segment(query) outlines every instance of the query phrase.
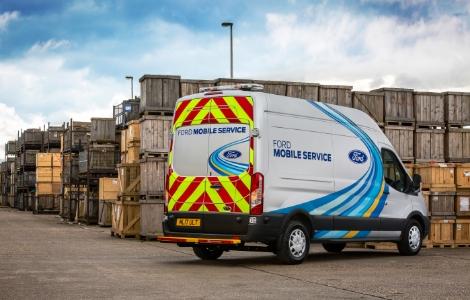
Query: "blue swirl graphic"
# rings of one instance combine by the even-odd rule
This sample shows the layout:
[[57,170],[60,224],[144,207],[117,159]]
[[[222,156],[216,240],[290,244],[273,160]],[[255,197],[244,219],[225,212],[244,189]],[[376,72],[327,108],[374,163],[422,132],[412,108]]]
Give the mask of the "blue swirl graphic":
[[231,147],[237,145],[244,143],[249,142],[249,137],[247,137],[224,145],[212,152],[208,159],[209,166],[217,173],[222,176],[226,176],[239,175],[244,172],[248,168],[249,164],[245,163],[235,162],[229,160],[223,156],[222,152]]
[[[380,195],[383,183],[383,171],[380,151],[376,145],[366,133],[350,119],[340,112],[327,104],[311,101],[306,101],[311,105],[352,132],[365,146],[371,158],[369,167],[365,173],[356,181],[350,185],[340,190],[322,197],[299,204],[277,210],[274,212],[287,214],[291,211],[298,209],[304,210],[313,215],[340,216],[363,217],[373,206],[376,199]],[[317,231],[314,238],[340,238],[345,236],[350,231]],[[380,196],[379,202],[370,214],[370,217],[377,217],[382,210],[386,199],[386,193]],[[368,231],[361,231],[355,237],[366,236]],[[388,188],[386,185],[384,189]]]

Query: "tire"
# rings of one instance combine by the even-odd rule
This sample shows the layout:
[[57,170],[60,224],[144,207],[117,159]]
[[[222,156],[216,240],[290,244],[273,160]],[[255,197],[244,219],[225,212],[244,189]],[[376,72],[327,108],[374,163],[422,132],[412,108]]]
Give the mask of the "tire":
[[401,234],[401,238],[397,245],[400,254],[404,256],[410,256],[417,255],[421,249],[423,236],[423,231],[421,225],[415,220],[409,220],[406,225]]
[[323,248],[328,252],[333,253],[338,253],[342,252],[342,250],[346,247],[346,243],[339,242],[341,243],[322,243]]
[[196,246],[193,246],[193,251],[197,257],[198,257],[203,260],[215,260],[219,258],[223,253],[223,250],[216,246],[205,246],[200,245]]
[[306,226],[302,223],[298,221],[291,221],[287,226],[284,233],[283,233],[278,242],[277,252],[277,256],[279,260],[286,264],[298,264],[302,263],[304,259],[308,256],[309,252],[310,242],[310,235],[309,231]]

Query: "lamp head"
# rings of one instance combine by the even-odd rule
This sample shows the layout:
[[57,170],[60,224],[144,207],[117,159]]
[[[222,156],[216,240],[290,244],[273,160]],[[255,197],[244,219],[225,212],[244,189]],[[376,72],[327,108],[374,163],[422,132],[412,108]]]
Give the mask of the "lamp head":
[[225,22],[221,23],[221,26],[224,27],[232,27],[233,25],[233,23],[231,22]]

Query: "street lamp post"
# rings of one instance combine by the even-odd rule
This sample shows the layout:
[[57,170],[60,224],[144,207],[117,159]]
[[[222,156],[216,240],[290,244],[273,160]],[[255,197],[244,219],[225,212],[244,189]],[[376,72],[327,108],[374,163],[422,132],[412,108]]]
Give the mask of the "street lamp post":
[[230,78],[233,79],[233,23],[231,22],[224,22],[220,25],[222,25],[222,27],[230,27]]
[[131,99],[132,99],[134,98],[133,93],[133,76],[125,76],[125,78],[129,80],[130,78],[131,84]]

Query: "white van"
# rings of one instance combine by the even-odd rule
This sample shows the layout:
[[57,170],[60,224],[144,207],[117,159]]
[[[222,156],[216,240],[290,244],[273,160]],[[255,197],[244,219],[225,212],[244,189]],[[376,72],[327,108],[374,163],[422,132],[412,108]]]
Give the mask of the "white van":
[[367,114],[355,109],[260,92],[261,86],[246,84],[232,87],[209,88],[201,93],[183,97],[177,101],[175,110],[165,196],[164,234],[158,240],[193,248],[196,255],[203,259],[217,259],[224,251],[237,250],[273,251],[283,262],[294,264],[302,262],[308,254],[310,242],[321,243],[328,252],[341,252],[347,242],[370,241],[383,241],[396,242],[402,255],[415,255],[420,251],[422,240],[428,233],[429,224],[426,208],[420,191],[420,176],[410,178],[390,142],[377,125]]

